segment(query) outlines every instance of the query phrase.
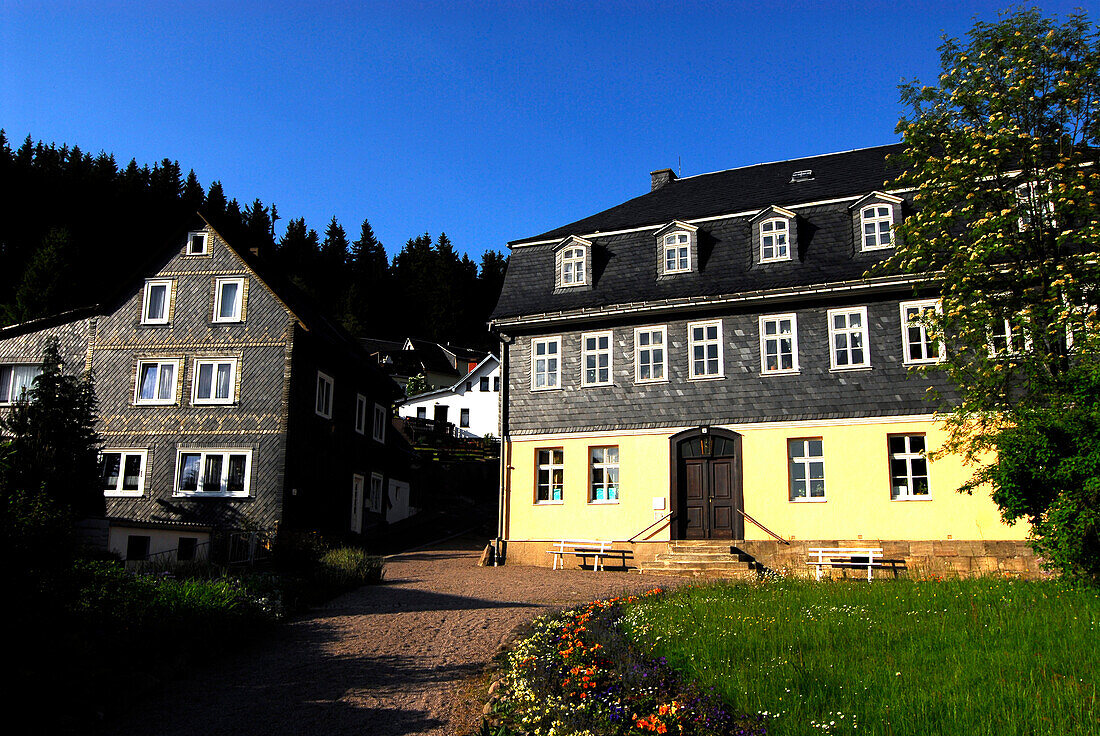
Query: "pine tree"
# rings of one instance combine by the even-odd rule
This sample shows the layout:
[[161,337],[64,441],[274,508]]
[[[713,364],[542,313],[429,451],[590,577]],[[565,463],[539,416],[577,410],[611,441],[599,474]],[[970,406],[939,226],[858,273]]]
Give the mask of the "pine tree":
[[348,288],[343,320],[346,328],[355,335],[389,336],[395,333],[389,331],[391,322],[379,318],[392,292],[389,262],[383,245],[378,241],[368,220],[364,219],[359,239],[352,243],[349,264],[350,281]]
[[17,290],[14,307],[14,321],[22,322],[62,311],[72,306],[73,285],[64,278],[67,266],[73,259],[75,250],[68,230],[52,229],[34,254]]
[[190,169],[183,187],[182,198],[182,202],[185,209],[190,213],[200,209],[205,199],[204,192],[193,169]]

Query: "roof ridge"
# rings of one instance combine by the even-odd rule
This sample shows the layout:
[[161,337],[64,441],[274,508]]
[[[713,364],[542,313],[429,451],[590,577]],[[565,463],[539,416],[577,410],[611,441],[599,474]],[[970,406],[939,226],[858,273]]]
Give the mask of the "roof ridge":
[[848,154],[901,145],[901,141],[893,143],[877,145],[811,155],[788,159],[756,163],[743,166],[732,167],[727,169],[701,173],[677,178],[670,183],[706,176],[760,167],[827,157],[831,156]]

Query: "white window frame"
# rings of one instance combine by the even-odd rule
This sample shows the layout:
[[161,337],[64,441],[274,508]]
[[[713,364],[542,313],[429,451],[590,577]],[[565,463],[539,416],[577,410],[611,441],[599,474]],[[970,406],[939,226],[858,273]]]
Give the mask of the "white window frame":
[[[109,454],[119,454],[119,474],[113,489],[103,488],[103,496],[108,497],[141,497],[144,493],[148,459],[148,450],[140,448],[122,448],[108,447],[100,450],[98,458],[101,462],[103,456]],[[138,474],[137,490],[126,490],[122,488],[125,477],[126,460],[128,456],[140,456],[140,466]]]
[[[993,327],[989,330],[988,345],[989,356],[993,358],[1000,357],[1015,357],[1021,355],[1031,347],[1031,340],[1023,325],[1013,324],[1009,318],[995,320]],[[1003,345],[998,345],[999,340]]]
[[[215,295],[212,321],[216,323],[236,323],[242,321],[245,277],[225,277],[215,279]],[[237,297],[233,314],[227,317],[222,317],[221,312],[223,292],[223,286],[229,284],[237,284]]]
[[362,529],[362,519],[364,506],[365,482],[364,476],[357,474],[353,474],[352,479],[352,506],[349,526],[351,531],[355,533],[361,533]]
[[363,394],[357,393],[356,399],[355,422],[355,430],[358,434],[365,435],[367,418],[367,399]]
[[[864,206],[860,211],[860,242],[862,251],[884,250],[894,247],[894,228],[893,205],[878,202]],[[885,222],[888,241],[885,245],[881,243],[881,237],[883,233],[881,226]],[[868,237],[873,237],[874,245],[867,245]],[[872,225],[873,233],[867,233],[867,225]],[[879,209],[885,209],[886,213],[882,214]]]
[[[185,255],[190,256],[200,256],[209,255],[210,251],[209,247],[210,243],[209,238],[209,234],[205,231],[193,231],[188,233],[185,248]],[[192,250],[193,241],[196,236],[202,240],[202,249],[196,252]]]
[[[724,378],[724,354],[722,335],[722,320],[708,320],[710,321],[690,322],[687,326],[688,358],[689,374],[690,380],[701,380]],[[704,366],[710,359],[707,349],[710,346],[716,346],[717,360],[717,373],[697,373],[695,363],[695,349],[698,345],[704,348]],[[696,328],[703,328],[705,337],[699,341],[695,340],[693,333]],[[710,327],[716,327],[716,338],[713,339],[706,337],[706,329]]]
[[[778,375],[799,373],[800,369],[799,362],[797,317],[795,313],[772,315],[763,315],[759,317],[761,368],[761,375]],[[783,369],[781,358],[782,354],[779,350],[780,341],[785,333],[780,332],[781,324],[788,319],[790,323],[791,355],[791,366]],[[777,368],[768,369],[767,362],[769,345],[773,341],[776,345]],[[777,332],[773,335],[767,335],[767,326],[770,323],[775,323]]]
[[[134,405],[172,405],[176,403],[178,388],[180,381],[180,369],[182,361],[178,358],[151,358],[147,359],[138,359],[135,380]],[[145,365],[157,365],[155,386],[159,388],[161,384],[161,374],[165,365],[171,365],[173,369],[173,375],[171,385],[171,396],[166,398],[156,397],[149,399],[141,398],[142,372]]]
[[[334,400],[334,379],[330,376],[321,371],[318,371],[315,395],[315,414],[327,419],[331,419]],[[327,387],[327,391],[322,390],[323,386]]]
[[[621,498],[620,449],[618,445],[597,445],[588,447],[589,472],[588,477],[588,504],[618,504]],[[594,453],[598,450],[605,451],[604,460],[600,462],[595,461]],[[602,471],[603,480],[598,486],[595,480],[596,470]],[[615,457],[614,462],[608,460],[606,452],[614,449]],[[614,471],[615,482],[609,482],[609,471]],[[604,498],[596,498],[599,492],[598,488],[602,490]]]
[[[143,291],[141,318],[141,324],[150,325],[164,325],[170,322],[172,307],[172,299],[175,282],[171,279],[146,279]],[[165,296],[163,306],[163,314],[159,317],[153,318],[148,315],[151,288],[157,286],[165,286]]]
[[587,258],[587,247],[579,244],[572,244],[563,248],[561,262],[560,285],[564,287],[582,286],[587,284],[586,262]]
[[[14,403],[22,398],[25,392],[29,392],[33,386],[34,379],[42,373],[41,365],[33,363],[8,363],[4,364],[0,364],[0,371],[8,370],[8,380],[6,386],[0,382],[0,390],[3,390],[3,394],[0,394],[0,406],[7,405]],[[23,385],[20,389],[17,396],[14,390],[15,382],[15,369],[30,368],[35,371],[35,375],[31,377],[30,382]]]
[[376,473],[371,473],[369,491],[369,508],[372,513],[381,513],[383,509],[384,481],[382,474]]
[[[867,310],[866,306],[831,309],[827,311],[831,370],[839,371],[870,368],[869,333]],[[862,362],[858,363],[852,362],[852,339],[853,335],[859,335],[863,357]],[[860,318],[860,328],[851,328],[851,316],[857,314]],[[846,326],[842,328],[836,328],[835,319],[839,316],[844,317]],[[842,351],[847,357],[849,362],[843,365],[839,364],[838,355]],[[845,337],[846,347],[842,349],[837,344],[837,337]]]
[[[613,357],[614,339],[612,331],[582,333],[581,340],[581,383],[582,387],[607,386],[612,385],[614,377],[613,372]],[[588,363],[590,357],[594,359],[594,366],[591,370],[595,372],[595,377],[592,381],[588,379],[589,370]],[[599,377],[602,370],[607,370],[606,380],[600,381]],[[607,348],[600,348],[600,339],[607,339]],[[589,349],[588,344],[589,340],[595,340],[595,348]],[[606,366],[600,367],[601,357],[606,357]]]
[[[931,499],[931,477],[930,462],[927,456],[927,434],[918,433],[891,433],[887,437],[888,473],[890,481],[890,490],[891,500],[898,501],[919,501]],[[913,473],[913,462],[916,458],[924,461],[926,490],[923,494],[914,493],[914,478],[922,477]],[[904,489],[898,489],[894,483],[893,463],[895,459],[904,461],[906,465],[906,484]],[[896,437],[905,438],[906,451],[895,454],[889,446],[890,440]],[[925,449],[919,452],[911,452],[911,437],[920,436],[924,441]]]
[[1052,188],[1049,182],[1026,181],[1014,187],[1014,193],[1017,209],[1020,214],[1017,220],[1017,228],[1021,233],[1031,229],[1033,209],[1037,209],[1041,205],[1040,217],[1046,217],[1049,227],[1056,228],[1057,224],[1054,215],[1054,202],[1052,194]]
[[[638,327],[634,331],[635,383],[659,383],[668,381],[668,350],[667,327],[661,324],[660,326]],[[659,334],[661,337],[660,349],[661,353],[661,359],[659,363],[653,360],[654,345],[653,336]],[[644,346],[639,343],[641,335],[648,335],[650,344]],[[646,378],[642,376],[642,367],[647,365],[650,369],[650,377]],[[642,358],[643,353],[648,353],[649,360],[644,362]],[[654,375],[654,367],[660,368],[660,376]]]
[[[531,342],[531,391],[557,390],[561,387],[562,340],[560,336],[550,336],[542,338],[533,338]],[[538,360],[549,362],[551,360],[556,360],[556,367],[552,372],[548,366],[543,370],[539,370]],[[539,345],[545,346],[546,350],[543,356],[537,356]],[[538,386],[538,380],[540,375],[544,377],[544,385]],[[549,352],[550,345],[554,345],[554,353]]]
[[[691,256],[691,234],[682,230],[677,230],[666,234],[662,239],[662,255],[663,273],[667,274],[688,272],[692,271]],[[669,261],[670,253],[672,257],[673,267],[669,268]]]
[[385,407],[375,402],[373,412],[372,437],[375,441],[385,444],[386,425],[388,422],[388,413]]
[[[236,388],[239,360],[235,358],[195,358],[193,362],[192,391],[192,404],[197,405],[226,405],[236,403]],[[199,396],[199,383],[200,367],[207,364],[212,365],[211,386],[212,393],[216,393],[217,368],[226,364],[230,364],[229,389],[229,396],[225,398],[203,398]]]
[[[249,448],[219,448],[181,447],[176,450],[175,474],[172,497],[249,497],[250,491],[253,450]],[[182,490],[180,486],[183,455],[199,455],[199,474],[196,484],[196,490]],[[243,490],[234,494],[222,489],[227,488],[230,456],[241,455],[245,457]],[[205,470],[208,458],[221,455],[222,472],[217,492],[205,490]]]
[[[534,504],[539,505],[560,505],[564,503],[564,447],[550,447],[546,448],[535,448],[535,495]],[[560,482],[555,482],[555,471],[560,472]],[[541,498],[540,494],[545,487],[546,499]],[[546,483],[542,482],[545,473]]]
[[466,407],[459,407],[459,427],[468,429],[470,426],[470,408]]
[[[823,437],[800,437],[787,439],[789,501],[793,503],[821,503],[827,501],[827,488],[825,479]],[[795,480],[794,470],[796,466],[802,467],[805,496],[795,496]],[[820,466],[821,474],[821,495],[814,497],[811,482],[818,479],[813,477],[814,466]],[[820,444],[821,455],[809,455],[812,441]],[[800,443],[798,449],[802,454],[794,455],[796,443]]]
[[[790,219],[781,217],[767,219],[760,223],[759,232],[760,263],[787,261],[791,260],[790,243]],[[774,253],[770,256],[765,256],[765,248],[771,248]],[[769,236],[774,241],[769,245],[764,242]],[[765,227],[771,225],[771,230],[765,231]]]
[[925,326],[909,320],[906,310],[915,309],[922,313],[930,308],[939,313],[942,307],[938,299],[925,299],[902,302],[899,305],[902,345],[903,364],[910,365],[934,364],[940,362],[944,353],[944,342],[940,340],[935,341],[937,355],[933,357],[913,358],[911,352],[908,331],[912,327],[920,330],[922,350],[926,355],[933,343]]

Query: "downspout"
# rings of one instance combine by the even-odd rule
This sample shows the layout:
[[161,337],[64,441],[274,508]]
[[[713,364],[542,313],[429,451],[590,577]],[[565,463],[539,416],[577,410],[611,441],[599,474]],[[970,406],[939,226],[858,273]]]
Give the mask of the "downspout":
[[506,555],[505,543],[508,533],[510,491],[511,447],[509,425],[509,349],[512,339],[507,335],[500,333],[501,385],[499,419],[501,431],[500,472],[498,507],[498,522],[494,566],[502,564]]

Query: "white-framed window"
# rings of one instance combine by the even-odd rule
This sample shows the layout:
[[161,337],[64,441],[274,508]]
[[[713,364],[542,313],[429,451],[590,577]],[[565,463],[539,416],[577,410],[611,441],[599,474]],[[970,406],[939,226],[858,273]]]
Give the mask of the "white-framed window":
[[933,340],[924,321],[929,314],[940,310],[939,300],[929,299],[901,303],[900,307],[903,348],[903,363],[908,364],[925,364],[938,362],[943,352],[943,341]]
[[365,434],[367,418],[367,400],[365,396],[361,394],[357,394],[356,399],[355,422],[355,431],[360,434]]
[[1056,227],[1056,222],[1054,216],[1054,201],[1050,184],[1031,181],[1016,186],[1014,190],[1019,215],[1017,225],[1021,232],[1031,229],[1036,219],[1040,220],[1040,226],[1045,225],[1050,228]]
[[178,452],[177,470],[174,496],[219,496],[240,497],[249,496],[252,449],[231,449],[181,448]]
[[230,278],[217,278],[215,285],[215,301],[213,315],[213,322],[240,322],[242,318],[242,310],[244,291],[244,277],[232,277]]
[[590,447],[590,491],[589,502],[594,503],[617,503],[619,499],[619,449],[616,445],[606,447]]
[[372,473],[370,481],[369,504],[369,508],[372,513],[381,513],[383,510],[383,475],[376,473]]
[[9,364],[0,366],[0,405],[7,404],[20,400],[32,388],[34,379],[42,373],[41,365],[33,364]]
[[886,204],[874,204],[862,208],[860,216],[862,239],[862,250],[865,251],[889,248],[893,246],[893,207]]
[[469,428],[470,424],[470,408],[460,408],[460,419],[459,426],[463,428]]
[[664,273],[670,273],[686,272],[691,270],[690,255],[690,236],[687,232],[676,231],[665,235],[663,239],[663,251]]
[[176,397],[177,378],[179,371],[180,359],[151,359],[149,360],[139,360],[137,366],[137,376],[134,400],[135,404],[165,405],[175,403]]
[[582,336],[582,386],[593,386],[610,385],[612,381],[612,332],[599,332],[597,333],[587,333]]
[[536,503],[563,503],[564,473],[564,453],[563,448],[541,448],[536,450],[536,488],[535,499]]
[[1009,357],[1019,355],[1030,347],[1030,340],[1025,331],[1024,326],[1010,319],[996,319],[989,333],[989,352],[991,357],[1004,356]]
[[364,492],[365,480],[363,476],[358,474],[353,474],[352,491],[352,504],[350,518],[350,531],[357,533],[362,532],[362,517],[364,505]]
[[690,362],[689,367],[689,375],[690,379],[721,377],[723,373],[723,352],[721,340],[721,321],[713,321],[689,323],[687,327]]
[[928,462],[926,456],[926,439],[924,434],[888,434],[889,468],[891,482],[891,498],[895,500],[905,500],[929,498],[929,481]]
[[854,368],[865,368],[870,366],[868,343],[867,307],[828,309],[827,316],[829,327],[832,369],[839,370]]
[[173,281],[169,279],[153,279],[146,280],[143,295],[141,324],[165,324],[169,323]]
[[571,286],[584,285],[586,281],[586,246],[574,245],[564,249],[561,258],[561,265],[560,282],[562,286]]
[[789,481],[790,500],[794,502],[826,501],[823,453],[823,440],[819,438],[788,439]]
[[790,260],[789,237],[789,221],[785,218],[775,218],[764,221],[760,226],[760,262]]
[[332,418],[332,413],[334,386],[333,378],[322,372],[318,371],[317,376],[315,404],[315,413],[320,416],[326,418]]
[[664,381],[667,375],[667,331],[665,326],[635,328],[634,333],[635,355],[635,379],[637,383]]
[[560,389],[560,355],[561,337],[537,338],[533,339],[531,345],[531,356],[532,390]]
[[798,359],[797,326],[795,313],[782,315],[760,316],[759,321],[761,357],[761,369],[763,374],[772,374],[793,373],[799,370]]
[[377,442],[384,443],[385,439],[386,424],[388,423],[388,413],[385,407],[376,403],[373,410],[372,438]]
[[144,449],[125,449],[105,448],[99,454],[98,458],[101,487],[105,496],[111,497],[120,496],[142,496],[144,489],[148,450]]
[[209,252],[209,234],[204,231],[197,231],[195,232],[189,232],[187,238],[186,255],[207,255]]
[[221,358],[205,359],[195,358],[193,365],[193,392],[192,403],[197,404],[230,404],[235,402],[236,381],[238,360],[234,358]]

